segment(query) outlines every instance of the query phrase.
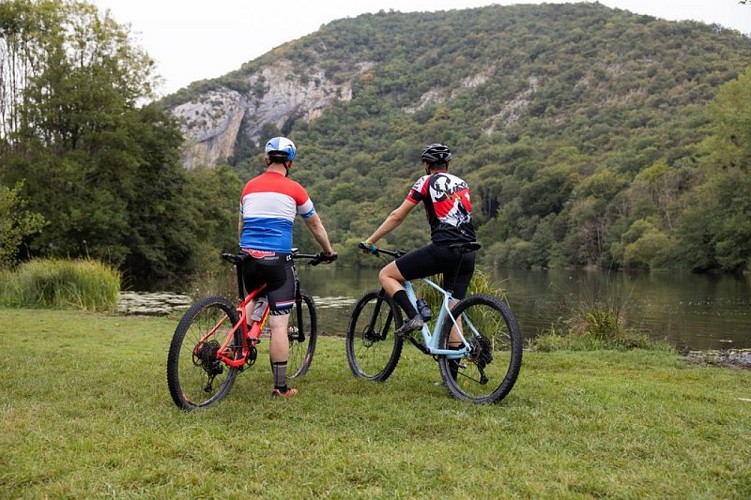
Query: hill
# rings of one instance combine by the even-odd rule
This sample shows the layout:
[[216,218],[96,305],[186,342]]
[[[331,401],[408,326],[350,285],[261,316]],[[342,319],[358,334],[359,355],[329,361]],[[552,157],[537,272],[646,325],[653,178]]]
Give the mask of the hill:
[[[189,144],[183,164],[190,167],[228,163],[245,179],[256,172],[260,162],[258,141],[275,134],[289,135],[300,147],[293,175],[306,185],[335,241],[345,246],[365,236],[405,196],[410,180],[419,175],[418,152],[428,142],[443,141],[455,152],[452,169],[471,183],[480,238],[496,264],[535,266],[599,264],[608,267],[659,267],[678,264],[697,269],[746,269],[751,251],[751,232],[726,236],[710,234],[717,221],[698,221],[690,208],[723,197],[722,182],[708,175],[706,140],[714,133],[708,107],[725,85],[744,75],[751,53],[751,40],[735,31],[694,22],[671,22],[592,3],[497,6],[432,13],[381,12],[328,23],[315,33],[286,44],[219,79],[197,82],[162,101],[180,121]],[[408,249],[427,240],[424,222],[413,216],[391,241]],[[723,218],[724,211],[751,208],[746,190],[739,208],[720,207],[715,215]],[[750,181],[741,173],[739,178],[724,183],[740,187]]]

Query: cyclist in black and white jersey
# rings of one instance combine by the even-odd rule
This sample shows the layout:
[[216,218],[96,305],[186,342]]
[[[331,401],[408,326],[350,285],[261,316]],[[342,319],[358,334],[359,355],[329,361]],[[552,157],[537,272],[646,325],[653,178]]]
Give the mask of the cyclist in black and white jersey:
[[443,287],[451,292],[456,301],[464,298],[475,267],[475,252],[462,252],[455,244],[475,242],[475,232],[471,215],[470,189],[464,180],[448,172],[452,154],[447,146],[435,142],[422,150],[421,159],[426,173],[416,181],[406,198],[360,246],[367,251],[376,251],[375,243],[400,225],[417,204],[423,203],[431,230],[431,243],[415,250],[387,264],[379,273],[379,280],[382,287],[404,311],[408,319],[396,333],[401,337],[423,327],[423,320],[409,300],[403,285],[403,281],[443,274]]

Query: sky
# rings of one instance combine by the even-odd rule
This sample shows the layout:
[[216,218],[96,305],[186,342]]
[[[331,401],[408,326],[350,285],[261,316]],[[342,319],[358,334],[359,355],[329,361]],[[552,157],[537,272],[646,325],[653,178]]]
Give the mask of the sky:
[[[564,0],[526,0],[522,1],[458,0],[286,0],[278,5],[272,4],[263,5],[249,0],[182,0],[178,3],[161,0],[88,0],[102,10],[109,10],[113,19],[121,25],[128,25],[136,43],[142,47],[157,64],[156,72],[163,80],[156,92],[161,96],[172,93],[195,81],[215,78],[240,68],[243,63],[250,61],[283,44],[317,31],[321,26],[335,20],[381,11],[420,12],[471,8],[495,4],[504,5],[514,4],[569,3]],[[737,0],[599,0],[602,5],[670,20],[691,20],[720,25],[751,36],[751,5],[740,5]]]

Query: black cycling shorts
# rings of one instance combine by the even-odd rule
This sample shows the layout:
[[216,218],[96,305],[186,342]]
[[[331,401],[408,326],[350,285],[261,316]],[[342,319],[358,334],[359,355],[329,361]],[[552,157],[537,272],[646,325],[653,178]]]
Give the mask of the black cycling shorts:
[[475,252],[462,253],[457,249],[453,249],[446,246],[431,243],[406,254],[395,261],[397,267],[406,281],[441,274],[443,281],[442,286],[446,291],[451,291],[454,298],[461,299],[465,297],[475,266]]
[[289,314],[295,302],[295,296],[297,280],[297,272],[290,254],[242,249],[248,255],[243,264],[243,281],[247,293],[257,288],[265,282],[268,287],[261,293],[268,298],[270,307],[270,315],[282,315]]

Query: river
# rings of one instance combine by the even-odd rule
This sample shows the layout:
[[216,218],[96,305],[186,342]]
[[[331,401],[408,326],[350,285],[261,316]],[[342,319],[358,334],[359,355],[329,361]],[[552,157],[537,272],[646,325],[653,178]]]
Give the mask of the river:
[[[531,338],[560,318],[571,317],[574,311],[589,308],[597,301],[625,313],[627,326],[640,329],[655,339],[665,339],[678,348],[694,350],[751,348],[751,277],[667,272],[632,273],[573,270],[550,270],[544,271],[500,269],[489,274],[493,282],[505,292],[508,303],[519,321],[525,338]],[[302,285],[314,296],[320,316],[319,322],[322,332],[342,335],[346,330],[348,317],[356,300],[367,290],[377,286],[377,270],[319,266],[315,268],[303,265],[299,270]]]

